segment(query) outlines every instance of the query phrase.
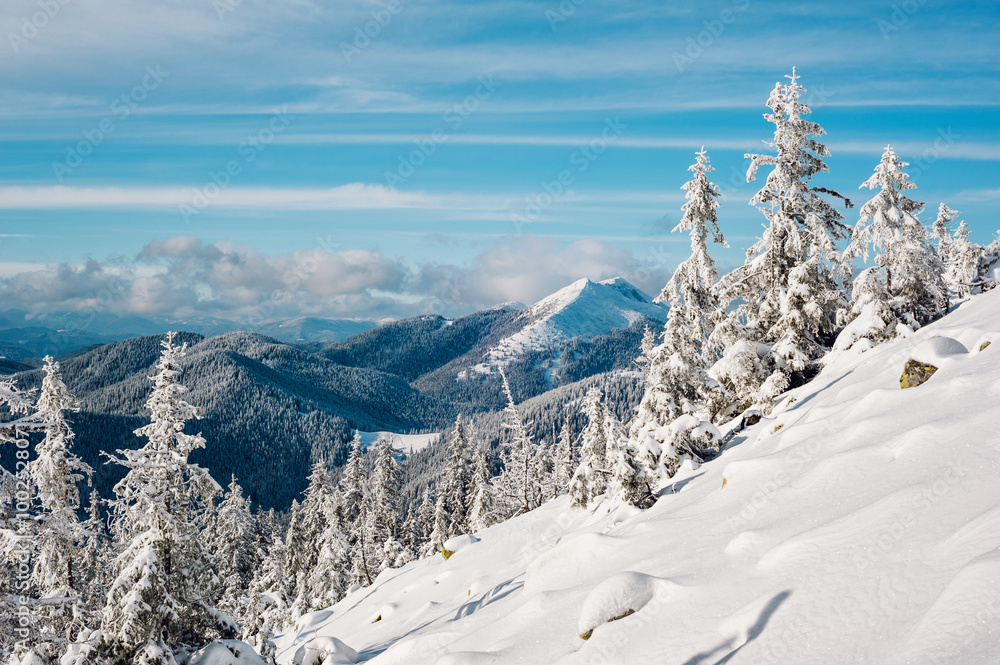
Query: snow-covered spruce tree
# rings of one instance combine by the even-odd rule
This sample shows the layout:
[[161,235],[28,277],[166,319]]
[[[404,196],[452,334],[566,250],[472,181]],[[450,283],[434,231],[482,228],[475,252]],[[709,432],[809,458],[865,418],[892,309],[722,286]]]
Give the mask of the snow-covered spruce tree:
[[340,481],[340,493],[342,498],[339,514],[340,522],[346,530],[352,529],[358,521],[364,499],[365,473],[363,456],[364,454],[360,432],[356,430],[353,437],[347,463],[344,467]]
[[423,554],[427,548],[434,528],[435,518],[435,503],[431,496],[430,488],[425,486],[423,490],[421,503],[417,509],[415,520],[415,532],[412,545],[413,551],[418,553]]
[[508,402],[502,414],[502,426],[510,432],[510,438],[504,450],[502,457],[504,468],[497,480],[498,496],[498,510],[505,519],[537,508],[541,503],[541,487],[538,481],[535,454],[535,446],[528,433],[527,428],[515,403],[506,374],[500,367],[503,389]]
[[442,553],[444,548],[444,544],[448,539],[448,512],[443,497],[438,497],[435,506],[433,526],[426,548],[423,554],[426,556],[431,556]]
[[870,253],[874,252],[874,269],[864,271],[856,285],[851,314],[852,321],[838,340],[837,348],[847,348],[863,337],[876,344],[901,334],[905,334],[941,316],[948,310],[948,294],[942,276],[943,267],[923,225],[917,217],[924,205],[905,196],[904,191],[916,188],[903,169],[907,164],[898,157],[891,146],[887,146],[875,173],[861,186],[880,191],[861,208],[860,218],[853,231],[844,259],[848,267],[859,257],[867,260]]
[[[337,517],[338,503],[336,489],[324,462],[318,459],[313,465],[300,509],[301,515],[296,526],[295,534],[297,542],[294,549],[287,552],[290,562],[290,568],[296,571],[295,601],[292,606],[292,615],[297,616],[321,607],[315,605],[318,598],[335,597],[343,585],[341,579],[334,577],[320,577],[315,574],[323,549],[324,537],[328,542],[336,542],[340,527]],[[336,548],[339,555],[343,548]]]
[[351,527],[348,533],[348,560],[350,564],[350,584],[361,586],[370,586],[379,572],[379,566],[382,559],[381,547],[382,543],[377,541],[376,528],[376,521],[370,503],[369,497],[363,496],[356,520]]
[[0,447],[10,445],[19,471],[17,476],[0,465],[0,657],[13,653],[17,657],[34,658],[35,650],[27,651],[45,636],[39,635],[39,622],[34,614],[35,603],[22,604],[17,601],[20,597],[37,598],[37,590],[31,579],[30,568],[22,572],[20,567],[21,559],[33,555],[35,528],[34,521],[18,517],[29,512],[30,506],[25,486],[31,484],[24,467],[29,457],[29,433],[43,430],[47,425],[32,403],[31,393],[20,390],[12,377],[0,377]]
[[261,563],[262,555],[257,542],[257,534],[261,526],[252,513],[249,501],[244,497],[242,488],[233,475],[224,498],[218,507],[208,527],[202,536],[214,558],[220,589],[217,603],[219,607],[242,624],[248,616],[249,604],[248,590]]
[[555,452],[555,483],[558,494],[568,492],[570,481],[576,468],[576,448],[572,430],[571,420],[568,416],[563,422]]
[[174,665],[174,649],[186,646],[201,647],[228,624],[218,611],[208,605],[207,598],[214,581],[210,557],[199,537],[200,521],[206,507],[221,490],[207,470],[188,461],[191,451],[205,446],[204,438],[184,432],[185,421],[198,416],[196,408],[181,398],[186,389],[180,382],[180,360],[187,347],[174,344],[175,333],[167,334],[153,380],[154,388],[145,405],[151,413],[151,423],[134,431],[139,436],[148,438],[146,445],[136,450],[121,450],[110,460],[128,469],[124,478],[114,486],[116,498],[111,502],[113,534],[122,549],[114,563],[115,577],[108,590],[101,628],[104,636],[104,657],[114,662],[141,665]]
[[64,412],[78,410],[77,401],[69,392],[62,378],[59,365],[51,356],[45,356],[43,384],[35,407],[47,423],[43,437],[36,446],[36,457],[28,464],[28,473],[35,486],[42,513],[33,575],[43,597],[40,601],[45,619],[44,632],[61,637],[74,620],[78,619],[94,627],[98,608],[86,606],[83,602],[84,581],[78,554],[84,544],[86,532],[79,519],[80,500],[79,484],[92,475],[93,470],[71,451],[74,435]]
[[963,298],[977,291],[982,276],[981,271],[981,263],[986,253],[986,249],[970,240],[970,229],[964,220],[959,223],[952,240],[953,255],[950,264],[946,265],[945,278],[946,283],[955,293],[959,298]]
[[[794,70],[787,85],[777,83],[766,104],[772,111],[764,117],[776,126],[771,143],[775,154],[747,154],[751,162],[746,179],[752,182],[761,166],[773,166],[761,190],[751,200],[769,222],[761,238],[747,252],[747,262],[722,279],[719,287],[725,302],[743,300],[735,312],[738,322],[728,326],[729,344],[724,355],[730,355],[715,374],[729,391],[735,393],[742,406],[759,404],[767,408],[775,395],[804,382],[816,371],[816,362],[827,350],[838,332],[838,313],[847,309],[847,302],[834,270],[840,258],[835,245],[849,233],[842,216],[821,194],[825,193],[844,198],[835,192],[810,184],[813,177],[828,170],[823,158],[831,153],[818,138],[826,134],[820,125],[805,118],[812,111],[801,98],[804,91]],[[761,367],[735,356],[749,351],[757,353]]]
[[[724,392],[717,381],[709,376],[706,368],[718,361],[718,351],[710,341],[717,325],[725,317],[714,291],[717,274],[714,262],[708,253],[707,238],[710,232],[716,242],[725,246],[716,217],[718,189],[706,176],[713,169],[703,148],[690,169],[696,176],[682,187],[688,192],[682,220],[674,230],[689,231],[691,243],[691,256],[679,265],[658,298],[670,305],[662,342],[647,351],[648,365],[645,375],[645,391],[636,416],[630,425],[628,446],[608,457],[608,463],[616,468],[616,490],[610,494],[638,505],[651,503],[653,485],[659,480],[673,475],[684,457],[701,460],[701,443],[687,436],[676,437],[684,428],[668,427],[684,415],[687,423],[695,413],[694,422],[713,419],[725,402]],[[632,467],[636,477],[628,480],[620,476]]]
[[496,497],[490,467],[489,453],[480,447],[473,454],[475,464],[472,479],[474,493],[469,515],[470,528],[472,532],[478,532],[496,523]]
[[580,462],[570,482],[569,491],[572,498],[572,505],[582,508],[586,507],[598,496],[605,492],[610,474],[609,453],[609,443],[606,430],[607,416],[607,409],[603,402],[603,395],[600,388],[594,387],[587,392],[584,400],[582,411],[589,421],[580,436]]
[[466,430],[466,424],[460,414],[456,419],[452,433],[448,440],[448,446],[450,453],[441,488],[448,519],[447,533],[449,537],[469,532],[468,514],[473,492],[470,463],[470,446]]
[[958,216],[958,212],[951,210],[944,202],[940,202],[936,219],[932,222],[930,235],[933,240],[937,242],[937,250],[939,258],[946,268],[953,263],[952,238],[952,225]]
[[401,486],[402,472],[390,440],[385,437],[380,437],[375,445],[376,460],[370,486],[371,491],[370,504],[374,524],[373,543],[379,561],[377,567],[379,571],[403,565],[409,558],[398,540],[400,527],[399,488]]
[[96,490],[92,490],[86,512],[88,519],[82,524],[84,531],[84,541],[77,559],[83,604],[84,608],[95,608],[94,626],[99,625],[99,612],[103,605],[106,594],[106,586],[110,580],[108,575],[109,541],[102,512],[103,503]]
[[[271,638],[289,617],[289,609],[292,601],[291,596],[294,591],[293,585],[286,572],[286,548],[284,536],[276,531],[273,510],[260,520],[266,526],[263,530],[267,540],[262,545],[264,554],[249,589],[248,596],[247,616],[243,619],[241,639],[253,645],[268,665],[274,665],[275,646]],[[299,508],[297,502],[293,502],[295,508]]]

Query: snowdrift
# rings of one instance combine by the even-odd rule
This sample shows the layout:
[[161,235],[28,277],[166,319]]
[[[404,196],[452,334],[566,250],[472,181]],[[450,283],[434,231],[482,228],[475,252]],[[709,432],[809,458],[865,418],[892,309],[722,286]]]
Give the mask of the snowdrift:
[[[653,508],[643,511],[607,502],[587,511],[571,509],[566,497],[483,532],[447,560],[438,555],[382,574],[372,587],[356,591],[328,611],[306,616],[279,639],[279,662],[291,665],[300,649],[316,639],[337,638],[357,651],[359,661],[387,664],[599,663],[711,665],[715,664],[830,663],[996,665],[1000,649],[1000,295],[1000,288],[961,304],[955,312],[909,337],[865,351],[837,352],[814,382],[784,396],[772,413],[731,440],[720,458],[698,468],[684,467]],[[901,390],[900,374],[910,358],[939,367],[924,384]]]

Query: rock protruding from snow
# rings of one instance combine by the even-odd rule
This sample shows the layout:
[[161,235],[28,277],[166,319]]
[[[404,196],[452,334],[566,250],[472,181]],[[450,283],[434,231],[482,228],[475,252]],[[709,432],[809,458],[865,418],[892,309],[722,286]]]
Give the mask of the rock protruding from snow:
[[900,388],[905,389],[915,387],[925,383],[938,369],[936,366],[914,360],[909,360],[905,365],[900,380]]
[[590,592],[583,603],[578,624],[578,632],[582,639],[589,639],[596,627],[609,622],[624,618],[640,611],[655,599],[665,600],[672,596],[678,587],[672,582],[641,573],[626,571],[612,576],[601,583]]
[[900,387],[904,389],[920,385],[928,380],[942,365],[968,354],[968,349],[960,342],[950,337],[937,336],[923,341],[910,350],[909,358],[904,367],[900,380]]
[[293,665],[345,665],[357,663],[359,658],[356,651],[337,638],[330,636],[322,636],[312,638],[297,650],[293,658]]

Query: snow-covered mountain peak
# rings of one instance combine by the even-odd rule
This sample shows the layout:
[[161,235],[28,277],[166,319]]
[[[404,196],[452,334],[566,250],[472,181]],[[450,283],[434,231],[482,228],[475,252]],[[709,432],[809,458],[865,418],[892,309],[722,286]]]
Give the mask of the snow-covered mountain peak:
[[488,352],[486,362],[476,368],[488,372],[490,367],[504,364],[526,352],[548,348],[574,338],[590,338],[608,333],[617,328],[625,328],[638,321],[649,318],[661,321],[665,320],[667,308],[652,299],[622,277],[597,282],[584,278],[580,279],[526,308],[522,314],[524,325],[519,331],[503,339]]

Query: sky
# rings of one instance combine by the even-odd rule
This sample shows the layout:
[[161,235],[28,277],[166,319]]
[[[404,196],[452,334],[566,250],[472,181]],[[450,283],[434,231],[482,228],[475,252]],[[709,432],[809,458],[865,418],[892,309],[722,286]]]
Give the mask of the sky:
[[[621,275],[654,296],[689,250],[686,236],[674,232],[695,151],[706,147],[723,195],[718,219],[731,248],[712,248],[722,271],[739,266],[765,220],[748,202],[762,182],[746,183],[747,153],[766,151],[773,129],[763,118],[768,93],[795,68],[832,154],[816,184],[839,190],[860,204],[872,195],[859,189],[890,142],[906,162],[929,222],[941,201],[961,212],[979,243],[988,243],[1000,226],[995,210],[1000,194],[1000,7],[992,2],[882,2],[808,3],[726,0],[720,2],[356,0],[6,0],[0,7],[0,311],[23,310],[33,316],[65,311],[249,322],[304,315],[375,320],[430,313],[454,316],[508,301],[531,303],[583,276],[598,280]],[[844,214],[853,225],[860,205]]]

